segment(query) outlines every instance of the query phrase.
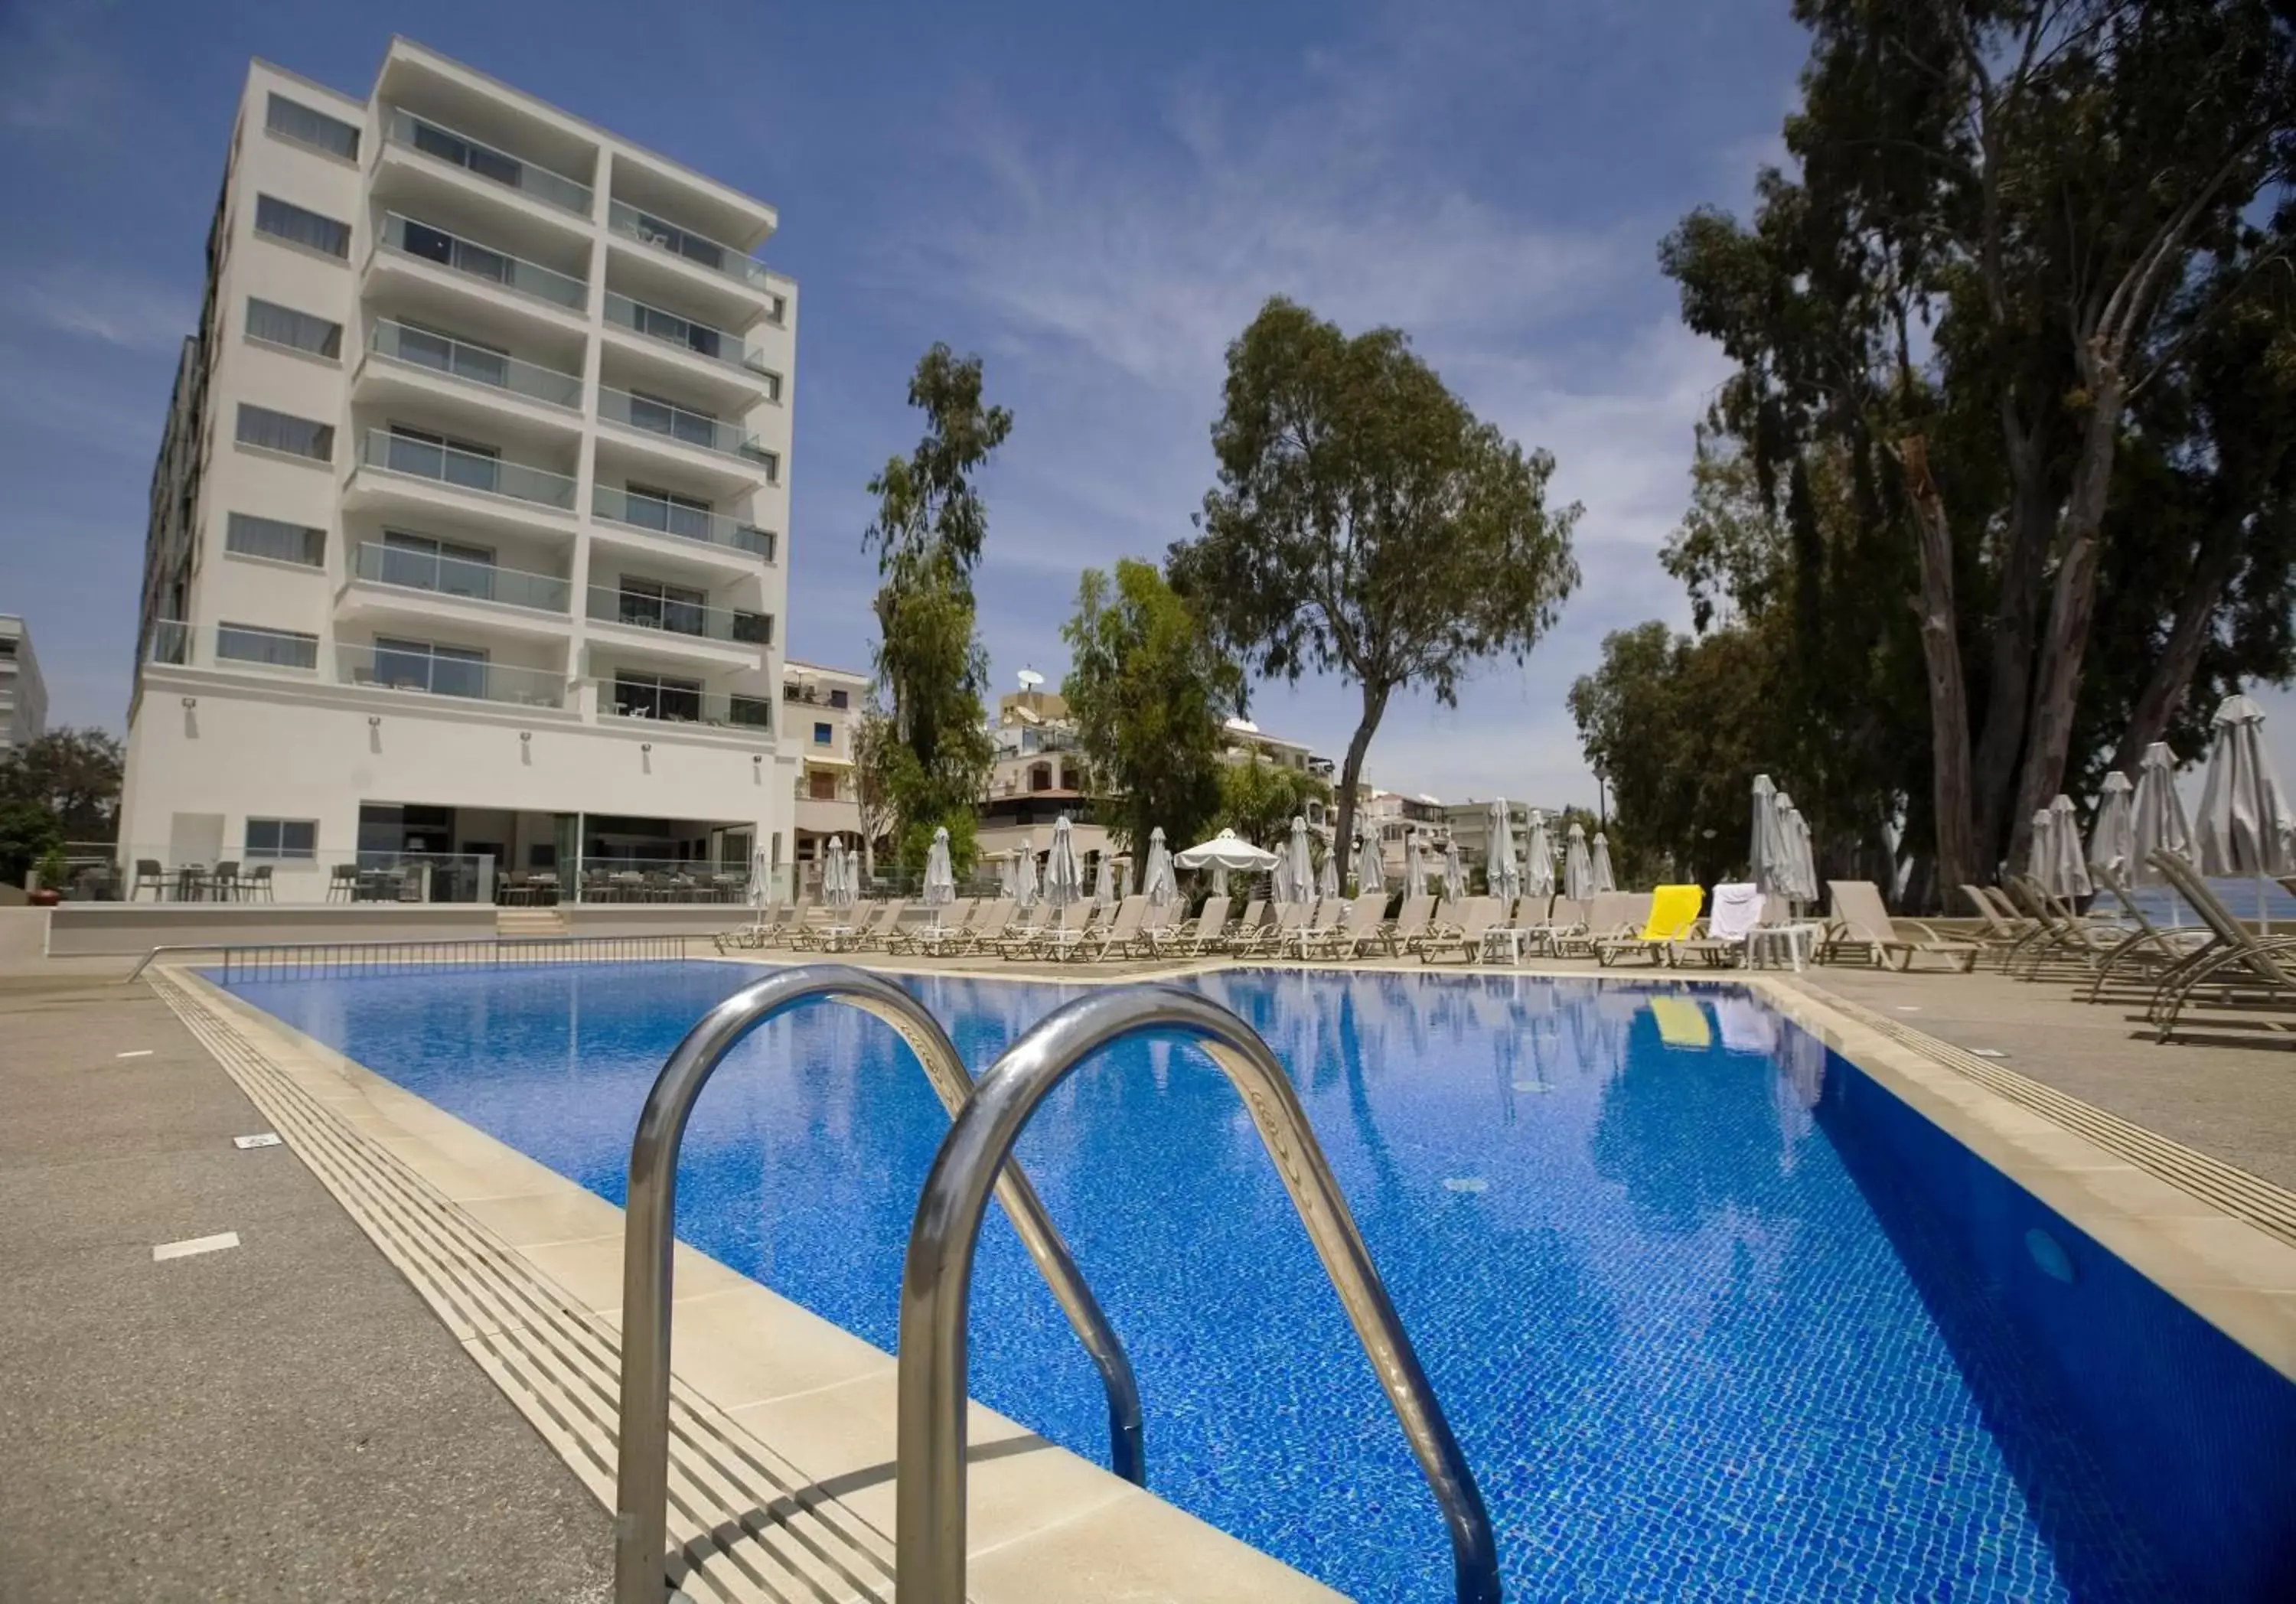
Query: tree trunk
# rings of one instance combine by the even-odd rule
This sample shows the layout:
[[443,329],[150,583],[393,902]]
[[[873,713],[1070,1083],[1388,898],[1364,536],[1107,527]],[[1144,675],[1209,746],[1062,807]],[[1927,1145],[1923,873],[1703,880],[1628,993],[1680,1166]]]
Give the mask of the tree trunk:
[[2118,362],[2098,341],[2092,341],[2087,364],[2092,405],[2067,510],[2068,536],[2060,563],[2040,663],[2016,812],[2010,821],[2010,861],[2022,859],[2033,813],[2046,806],[2061,788],[2071,742],[2079,692],[2094,612],[2101,527],[2108,495],[2126,389]]
[[1366,683],[1363,688],[1363,711],[1361,719],[1351,737],[1343,762],[1336,799],[1335,831],[1332,850],[1345,854],[1350,850],[1355,819],[1357,790],[1370,741],[1382,716],[1392,687],[1375,688]]
[[1964,883],[1976,873],[1972,837],[1972,799],[1967,700],[1957,635],[1951,533],[1943,504],[1929,470],[1926,438],[1915,434],[1898,441],[1898,453],[1905,474],[1917,528],[1922,593],[1917,608],[1930,702],[1937,865],[1939,880],[1948,886]]
[[[2003,558],[1994,619],[1985,714],[1978,733],[1974,758],[1972,842],[1973,866],[1988,880],[2005,854],[2004,843],[2027,732],[2035,648],[2047,558],[2056,530],[2055,511],[2050,495],[2038,429],[2021,429],[2005,398],[2002,424],[2013,485],[2009,545]],[[1946,882],[1940,878],[1948,903],[1961,881]]]
[[2211,530],[2185,586],[2161,657],[2135,705],[2131,722],[2112,760],[2112,768],[2133,774],[2147,747],[2161,739],[2169,722],[2188,694],[2225,591],[2239,563],[2241,520],[2230,515]]

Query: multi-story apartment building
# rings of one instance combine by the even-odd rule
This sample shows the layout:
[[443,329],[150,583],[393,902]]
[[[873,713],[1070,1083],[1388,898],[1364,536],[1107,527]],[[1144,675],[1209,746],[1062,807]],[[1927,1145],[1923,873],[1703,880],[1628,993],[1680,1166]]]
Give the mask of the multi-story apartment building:
[[1447,813],[1443,804],[1431,796],[1399,793],[1365,784],[1358,789],[1358,831],[1379,841],[1383,869],[1389,877],[1399,879],[1406,873],[1410,839],[1416,834],[1423,850],[1439,853],[1449,840]]
[[408,41],[395,39],[363,101],[258,61],[248,72],[209,241],[201,325],[185,342],[153,484],[120,837],[125,857],[272,861],[276,896],[325,895],[345,865],[411,855],[455,863],[423,882],[432,896],[484,896],[493,873],[550,870],[568,885],[644,865],[746,871],[755,852],[779,866],[793,857],[802,746],[778,720],[797,289],[753,256],[777,225],[773,208]]
[[1074,850],[1089,869],[1111,845],[1105,827],[1087,819],[1090,800],[1076,724],[1062,695],[1042,689],[1040,677],[1024,675],[1021,691],[1002,696],[991,733],[995,752],[988,795],[982,802],[976,836],[978,852],[984,863],[1024,849],[1041,855],[1048,847],[1053,827],[1062,814],[1070,816]]
[[47,702],[46,693],[29,629],[23,619],[13,615],[0,615],[0,755],[38,739],[45,731]]
[[849,847],[865,840],[865,823],[857,790],[854,733],[867,690],[867,675],[789,659],[783,666],[783,740],[799,752],[793,830],[793,859],[802,873],[810,875],[832,837],[842,835]]

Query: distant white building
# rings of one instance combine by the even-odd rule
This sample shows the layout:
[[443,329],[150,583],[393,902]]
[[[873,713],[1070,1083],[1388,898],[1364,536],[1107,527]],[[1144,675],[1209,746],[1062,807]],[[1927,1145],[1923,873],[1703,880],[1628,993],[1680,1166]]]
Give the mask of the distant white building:
[[0,614],[0,754],[29,743],[46,732],[47,698],[29,627],[20,617]]
[[783,741],[798,750],[800,772],[796,777],[793,858],[802,872],[821,860],[831,837],[842,836],[849,847],[860,844],[865,828],[857,784],[854,738],[870,682],[866,674],[790,659],[783,667]]
[[790,739],[782,661],[797,287],[752,258],[777,226],[775,209],[402,38],[362,100],[258,61],[249,69],[209,235],[201,326],[185,343],[153,479],[120,831],[123,857],[271,864],[281,900],[348,895],[351,872],[414,857],[428,866],[414,896],[483,900],[502,873],[546,872],[606,895],[717,895],[724,874],[793,860],[808,726]]

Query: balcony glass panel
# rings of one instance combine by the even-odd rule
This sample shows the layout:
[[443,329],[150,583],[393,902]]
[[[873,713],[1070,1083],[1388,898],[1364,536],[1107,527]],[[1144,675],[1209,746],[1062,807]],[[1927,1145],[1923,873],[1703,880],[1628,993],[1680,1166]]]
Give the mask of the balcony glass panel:
[[583,281],[394,213],[386,215],[381,233],[383,242],[396,251],[443,265],[467,275],[488,281],[578,311],[586,305],[586,287]]
[[534,364],[495,350],[392,320],[378,321],[370,337],[370,348],[386,356],[524,396],[570,410],[579,409],[581,387],[579,376]]
[[338,646],[338,680],[343,684],[419,692],[532,707],[562,708],[565,681],[557,672],[492,664],[480,656],[413,642],[382,642],[373,647],[347,645]]
[[593,514],[602,520],[755,553],[770,561],[774,552],[774,534],[708,510],[658,497],[603,486],[594,487]]
[[762,646],[771,643],[770,615],[714,608],[676,596],[594,585],[589,591],[588,615],[591,619],[722,642]]
[[193,626],[181,621],[158,620],[152,623],[147,659],[156,664],[181,666],[189,663]]
[[387,126],[390,141],[499,183],[586,217],[591,214],[592,191],[585,184],[401,110],[393,110]]
[[772,281],[767,268],[743,252],[617,200],[610,203],[609,227],[615,233],[684,258],[753,289],[769,289]]
[[363,439],[362,460],[368,467],[527,501],[555,509],[570,511],[574,505],[575,482],[571,478],[539,469],[378,430],[370,431]]
[[769,463],[771,455],[734,424],[640,395],[603,386],[599,389],[599,413],[602,419],[666,437],[712,452]]
[[357,547],[356,570],[360,579],[401,587],[532,609],[563,615],[569,611],[570,583],[566,579],[511,569],[443,552],[426,552],[398,544],[363,543]]
[[769,698],[706,692],[690,685],[625,676],[597,682],[601,716],[699,724],[771,733],[772,708]]
[[762,356],[747,350],[734,334],[609,291],[603,299],[606,321],[710,359],[774,379],[774,393],[778,396],[778,378],[764,366]]

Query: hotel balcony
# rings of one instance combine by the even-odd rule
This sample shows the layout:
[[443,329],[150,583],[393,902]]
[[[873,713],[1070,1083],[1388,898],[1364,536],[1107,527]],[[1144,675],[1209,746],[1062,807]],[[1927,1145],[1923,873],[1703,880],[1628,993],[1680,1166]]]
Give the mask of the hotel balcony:
[[771,739],[773,730],[772,702],[767,697],[703,691],[688,687],[631,683],[603,676],[596,680],[599,718],[704,726]]
[[478,518],[490,524],[565,535],[576,503],[576,480],[570,476],[531,464],[444,445],[381,429],[370,429],[361,435],[357,462],[346,487],[344,506],[354,511],[386,505],[419,509],[434,517],[449,520]]
[[385,149],[378,154],[378,163],[398,159],[402,152],[519,195],[587,225],[594,214],[594,195],[587,184],[403,108],[392,108],[382,119]]
[[597,393],[599,419],[643,438],[641,443],[648,449],[657,449],[657,442],[666,445],[676,456],[691,450],[736,462],[770,484],[778,481],[780,457],[737,424],[602,383]]
[[668,372],[697,372],[738,381],[750,395],[779,400],[783,381],[761,350],[749,347],[738,333],[611,288],[605,291],[603,301],[607,339],[619,351],[661,363]]
[[728,281],[759,299],[765,321],[779,327],[785,324],[787,315],[786,281],[742,250],[684,227],[617,199],[609,201],[608,229],[616,239],[634,241],[718,280]]
[[154,620],[144,660],[160,666],[187,666],[192,660],[193,628],[189,623],[172,620]]
[[337,682],[344,685],[506,704],[532,708],[563,708],[566,698],[566,679],[562,672],[383,647],[348,644],[337,646]]
[[716,607],[651,591],[638,591],[594,584],[588,588],[587,618],[603,628],[593,633],[600,645],[611,642],[617,649],[727,667],[756,668],[772,642],[773,621],[770,614]]
[[[583,276],[518,254],[508,247],[482,242],[454,218],[435,213],[422,219],[387,210],[378,222],[375,242],[364,271],[370,285],[388,289],[402,284],[422,284],[460,293],[477,315],[562,331],[575,330],[586,319],[589,290]],[[583,259],[578,247],[557,253],[570,264]]]
[[603,485],[594,486],[592,511],[595,534],[647,550],[671,551],[681,556],[721,557],[751,572],[757,561],[773,561],[776,547],[774,533],[712,510]]
[[338,616],[372,620],[449,620],[462,630],[563,642],[570,630],[570,581],[562,577],[368,540],[355,546],[346,583],[338,598]]
[[366,352],[353,376],[354,398],[363,405],[396,405],[417,400],[478,419],[500,413],[523,418],[569,438],[579,428],[583,382],[581,374],[514,356],[499,348],[469,342],[386,315],[371,325]]

